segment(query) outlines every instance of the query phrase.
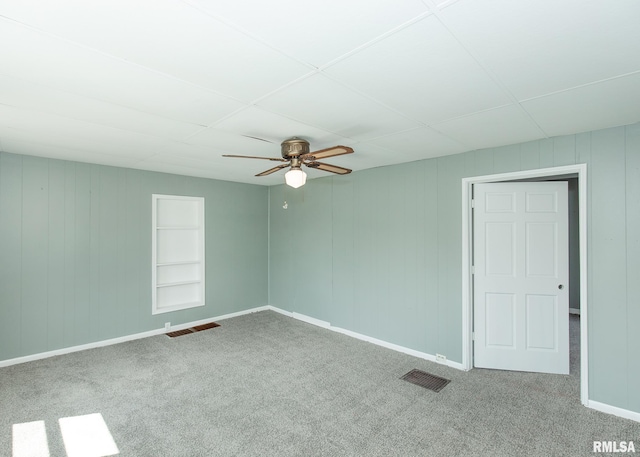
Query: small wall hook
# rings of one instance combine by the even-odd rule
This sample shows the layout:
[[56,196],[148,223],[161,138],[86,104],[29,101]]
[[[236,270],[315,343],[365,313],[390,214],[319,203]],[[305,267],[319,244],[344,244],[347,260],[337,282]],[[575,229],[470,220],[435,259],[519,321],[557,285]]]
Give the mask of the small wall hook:
[[286,210],[288,208],[288,204],[285,200],[284,203],[282,207],[282,208]]

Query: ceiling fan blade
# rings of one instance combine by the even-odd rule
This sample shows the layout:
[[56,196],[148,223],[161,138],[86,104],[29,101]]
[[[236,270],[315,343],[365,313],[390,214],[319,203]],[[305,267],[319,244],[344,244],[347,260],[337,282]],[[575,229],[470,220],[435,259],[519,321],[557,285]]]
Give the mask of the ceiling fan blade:
[[241,158],[260,159],[274,161],[284,162],[288,162],[288,160],[283,158],[276,158],[266,157],[254,156],[234,155],[225,154],[223,157]]
[[328,148],[316,151],[310,152],[301,156],[302,160],[309,160],[313,161],[345,154],[349,154],[354,152],[352,148],[344,146],[339,145]]
[[341,167],[324,163],[316,162],[312,162],[304,164],[311,168],[313,168],[342,175],[351,173],[353,171],[350,169]]
[[255,175],[257,177],[265,176],[273,173],[280,170],[281,169],[289,167],[290,164],[288,163],[280,165]]

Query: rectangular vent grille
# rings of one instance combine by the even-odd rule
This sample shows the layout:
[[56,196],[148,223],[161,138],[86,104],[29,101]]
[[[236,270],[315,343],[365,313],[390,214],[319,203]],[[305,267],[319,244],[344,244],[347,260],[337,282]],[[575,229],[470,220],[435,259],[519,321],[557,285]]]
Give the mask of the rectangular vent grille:
[[183,329],[185,330],[180,330],[167,333],[167,336],[172,337],[172,338],[175,337],[193,333],[191,330],[192,329]]
[[201,331],[214,328],[220,326],[220,324],[213,322],[208,323],[200,325],[190,328],[166,333],[167,336],[171,337],[171,338],[198,332]]
[[402,379],[422,387],[426,388],[435,392],[438,392],[444,388],[450,381],[450,380],[433,375],[420,370],[414,369],[404,375],[401,379]]

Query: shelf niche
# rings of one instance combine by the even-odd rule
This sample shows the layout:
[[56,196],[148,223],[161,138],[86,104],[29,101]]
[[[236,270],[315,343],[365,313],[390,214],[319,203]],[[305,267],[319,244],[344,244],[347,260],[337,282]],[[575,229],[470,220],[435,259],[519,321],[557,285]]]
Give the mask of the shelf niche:
[[153,227],[152,238],[152,314],[157,314],[201,306],[205,305],[204,262],[205,255],[204,236],[204,198],[153,194],[152,199],[152,223]]

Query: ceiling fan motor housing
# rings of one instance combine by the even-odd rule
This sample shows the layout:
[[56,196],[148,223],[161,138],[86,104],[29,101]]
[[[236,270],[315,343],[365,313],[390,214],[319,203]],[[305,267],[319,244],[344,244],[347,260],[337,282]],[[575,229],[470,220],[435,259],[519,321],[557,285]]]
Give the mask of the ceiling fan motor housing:
[[308,154],[310,151],[310,146],[308,141],[295,137],[282,141],[281,148],[281,153],[283,158],[288,159],[292,157],[297,157],[301,155]]

